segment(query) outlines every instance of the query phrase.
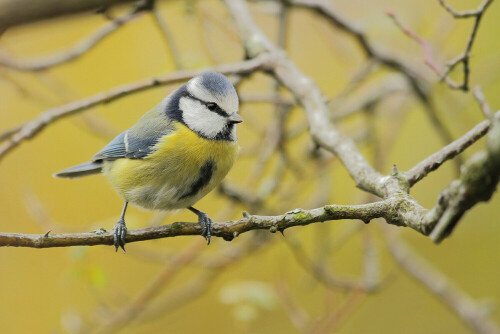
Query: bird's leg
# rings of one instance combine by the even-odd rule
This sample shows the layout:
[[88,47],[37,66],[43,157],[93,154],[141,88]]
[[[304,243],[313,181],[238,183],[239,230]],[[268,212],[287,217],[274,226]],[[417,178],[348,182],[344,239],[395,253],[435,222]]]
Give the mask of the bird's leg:
[[211,236],[213,232],[213,222],[212,220],[207,214],[192,207],[187,208],[198,216],[198,220],[202,228],[202,232],[201,235],[206,238],[208,246],[210,243]]
[[125,237],[127,232],[127,228],[125,222],[124,216],[129,202],[125,202],[121,215],[118,221],[115,225],[114,230],[114,242],[115,250],[117,251],[120,246],[125,254],[125,252],[126,252],[124,247],[125,245]]

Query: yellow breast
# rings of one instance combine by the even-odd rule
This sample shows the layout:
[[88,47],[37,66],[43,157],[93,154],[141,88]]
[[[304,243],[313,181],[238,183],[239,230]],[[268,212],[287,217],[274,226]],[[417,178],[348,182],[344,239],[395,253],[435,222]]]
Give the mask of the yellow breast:
[[155,152],[143,159],[120,159],[113,161],[105,162],[104,173],[113,187],[124,200],[148,209],[158,209],[165,210],[190,207],[221,182],[234,163],[238,155],[239,147],[237,142],[208,140],[201,137],[180,123],[176,123],[176,130],[161,139],[155,146]]

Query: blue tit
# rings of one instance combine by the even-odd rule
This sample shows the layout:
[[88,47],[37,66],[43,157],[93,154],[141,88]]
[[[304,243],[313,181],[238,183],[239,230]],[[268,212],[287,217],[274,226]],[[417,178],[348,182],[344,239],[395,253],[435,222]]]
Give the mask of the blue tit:
[[117,251],[119,246],[124,250],[126,232],[125,215],[128,203],[147,209],[158,210],[167,210],[187,208],[197,215],[202,228],[202,233],[209,245],[212,232],[212,220],[205,213],[194,208],[193,205],[206,195],[222,181],[236,160],[239,150],[236,134],[236,124],[242,122],[242,118],[238,115],[239,101],[234,87],[226,77],[217,72],[206,72],[194,78],[171,93],[155,107],[149,111],[133,126],[116,137],[88,162],[55,173],[54,177],[71,178],[103,173],[125,203],[120,218],[114,228],[114,244]]

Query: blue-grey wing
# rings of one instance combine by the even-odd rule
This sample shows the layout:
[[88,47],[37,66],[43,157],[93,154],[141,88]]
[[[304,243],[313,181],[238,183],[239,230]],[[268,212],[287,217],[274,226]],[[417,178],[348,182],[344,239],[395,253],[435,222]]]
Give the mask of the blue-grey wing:
[[125,157],[126,155],[126,148],[125,139],[126,131],[117,136],[94,156],[91,161],[104,160],[113,160]]
[[122,158],[137,159],[143,159],[154,151],[154,147],[158,141],[164,134],[157,135],[145,138],[139,138],[135,137],[127,130],[116,137],[93,157],[91,161],[108,160],[114,160]]
[[122,158],[137,159],[141,159],[146,157],[153,152],[158,141],[163,137],[174,131],[175,127],[172,120],[166,118],[164,111],[165,106],[168,101],[168,97],[164,101],[149,111],[133,126],[129,129],[115,137],[112,141],[96,154],[91,161],[108,160],[114,160]]

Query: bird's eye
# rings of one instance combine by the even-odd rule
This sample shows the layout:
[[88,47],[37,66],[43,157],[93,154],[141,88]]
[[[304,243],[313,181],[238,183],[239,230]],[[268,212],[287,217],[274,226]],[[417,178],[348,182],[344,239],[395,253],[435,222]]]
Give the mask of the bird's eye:
[[210,102],[206,104],[207,108],[212,111],[215,111],[217,108],[218,107],[216,103],[214,103]]

